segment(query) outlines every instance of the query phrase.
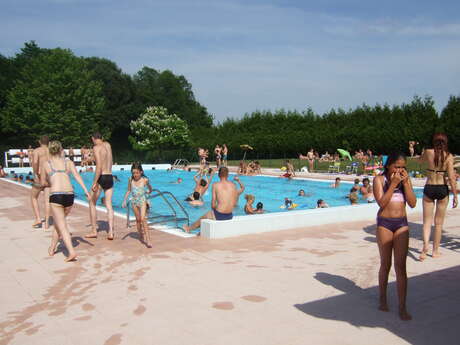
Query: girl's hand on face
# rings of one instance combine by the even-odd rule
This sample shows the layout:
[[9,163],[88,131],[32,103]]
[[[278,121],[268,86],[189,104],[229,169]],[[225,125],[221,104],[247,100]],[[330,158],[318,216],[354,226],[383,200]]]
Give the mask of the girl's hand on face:
[[400,173],[398,172],[394,172],[391,176],[391,184],[397,185],[403,181],[403,179]]
[[409,180],[409,176],[406,170],[405,169],[401,169],[400,171],[400,175],[402,179],[403,183],[407,183]]

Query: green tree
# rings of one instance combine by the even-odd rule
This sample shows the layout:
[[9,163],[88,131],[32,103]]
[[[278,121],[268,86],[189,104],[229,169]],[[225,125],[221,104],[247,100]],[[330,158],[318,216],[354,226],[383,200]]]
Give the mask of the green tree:
[[208,114],[206,108],[196,101],[191,85],[184,76],[177,76],[169,70],[161,72],[149,67],[143,67],[134,77],[134,81],[137,91],[137,102],[144,110],[146,106],[153,105],[166,107],[169,111],[176,114],[187,123],[190,128],[201,127],[211,127],[213,122],[212,116]]
[[190,133],[187,124],[175,114],[169,114],[166,108],[159,106],[148,107],[138,119],[131,121],[130,125],[132,133],[130,140],[134,148],[138,150],[162,150],[172,148],[184,148],[189,142]]
[[111,133],[102,122],[102,114],[104,107],[104,99],[100,82],[94,81],[84,60],[73,55],[71,51],[58,48],[46,51],[31,59],[21,70],[20,77],[7,95],[6,105],[1,115],[4,133],[16,137],[23,144],[33,143],[39,135],[47,134],[52,138],[61,140],[65,146],[71,145],[75,146],[87,142],[89,134],[95,130],[100,130],[107,138]]
[[449,147],[451,152],[458,154],[460,153],[460,96],[453,96],[451,95],[449,99],[448,103],[441,112],[439,129],[446,133],[449,138]]

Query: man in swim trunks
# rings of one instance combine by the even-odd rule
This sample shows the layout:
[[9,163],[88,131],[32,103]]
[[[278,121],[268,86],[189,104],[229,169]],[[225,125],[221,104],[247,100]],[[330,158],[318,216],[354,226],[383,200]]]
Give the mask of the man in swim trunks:
[[49,160],[49,155],[48,146],[49,140],[48,136],[44,135],[39,140],[40,147],[34,149],[32,155],[32,160],[33,180],[31,192],[31,200],[32,208],[35,218],[35,220],[32,227],[37,228],[41,227],[41,220],[38,202],[40,192],[44,191],[45,211],[45,221],[44,230],[48,229],[49,225],[49,218],[51,210],[49,202],[49,189],[42,186],[40,182],[40,175],[41,173],[40,168],[43,164]]
[[225,166],[227,166],[228,148],[226,145],[227,144],[223,144],[222,151],[222,164]]
[[96,204],[102,189],[104,192],[105,202],[108,218],[109,230],[107,240],[114,240],[114,214],[112,204],[113,188],[114,180],[112,174],[112,168],[113,162],[111,146],[108,142],[102,140],[102,136],[99,132],[95,132],[91,138],[94,145],[93,149],[96,166],[93,183],[91,189],[91,196],[89,208],[90,212],[90,218],[92,229],[90,233],[84,236],[87,238],[97,238],[97,219]]
[[245,188],[237,176],[233,179],[240,185],[240,189],[236,188],[234,183],[228,180],[229,171],[227,167],[220,167],[218,176],[219,174],[220,181],[213,184],[212,189],[212,193],[211,210],[205,214],[190,226],[184,226],[184,231],[189,232],[200,227],[202,219],[225,220],[229,220],[233,218],[233,214],[232,212],[238,201],[239,196],[243,193]]

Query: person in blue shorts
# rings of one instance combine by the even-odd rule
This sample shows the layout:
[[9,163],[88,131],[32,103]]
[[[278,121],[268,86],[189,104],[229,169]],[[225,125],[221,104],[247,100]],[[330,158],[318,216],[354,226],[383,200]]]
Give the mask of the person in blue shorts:
[[237,189],[234,183],[228,180],[229,171],[227,167],[221,167],[218,174],[220,181],[213,184],[212,187],[212,193],[211,210],[209,211],[196,221],[190,226],[184,226],[184,231],[189,232],[200,227],[202,219],[211,219],[219,221],[226,220],[231,220],[233,217],[233,210],[237,203],[240,195],[243,193],[245,188],[237,176],[235,176],[233,180],[237,182],[241,188]]

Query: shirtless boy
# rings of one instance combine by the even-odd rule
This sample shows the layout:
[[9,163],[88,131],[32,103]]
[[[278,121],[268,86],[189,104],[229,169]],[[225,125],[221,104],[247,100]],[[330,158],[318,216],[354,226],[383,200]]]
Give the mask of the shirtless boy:
[[114,182],[112,174],[112,168],[113,162],[111,146],[108,142],[102,140],[102,136],[99,132],[95,132],[91,138],[94,145],[93,149],[96,166],[93,183],[91,189],[91,196],[89,208],[92,231],[84,236],[87,238],[97,238],[97,219],[96,204],[102,190],[104,191],[105,202],[108,218],[109,230],[107,240],[114,240],[114,214],[112,205],[113,187]]
[[234,183],[228,180],[228,176],[229,172],[227,167],[220,167],[218,176],[219,174],[220,181],[213,184],[212,189],[212,194],[211,209],[194,223],[190,226],[184,226],[184,231],[189,232],[200,227],[202,219],[225,220],[229,220],[233,218],[233,210],[237,203],[239,197],[244,190],[244,186],[236,175],[233,179],[240,185],[240,189],[236,188]]
[[48,148],[49,140],[48,136],[44,135],[45,136],[40,137],[39,142],[40,146],[33,151],[32,156],[33,181],[31,192],[31,200],[32,208],[35,218],[35,220],[32,227],[37,228],[41,227],[41,220],[38,202],[40,192],[44,191],[45,211],[45,221],[44,228],[46,231],[49,227],[50,206],[49,201],[49,188],[41,185],[40,181],[41,173],[40,168],[45,162],[49,161],[49,153]]
[[185,199],[185,201],[191,201],[195,200],[194,196],[192,196],[196,193],[198,193],[198,199],[202,200],[202,199],[204,195],[207,191],[211,183],[215,173],[214,170],[210,169],[210,174],[209,179],[205,176],[200,175],[199,173],[194,176],[194,178],[196,185],[195,184],[194,192],[190,196]]

